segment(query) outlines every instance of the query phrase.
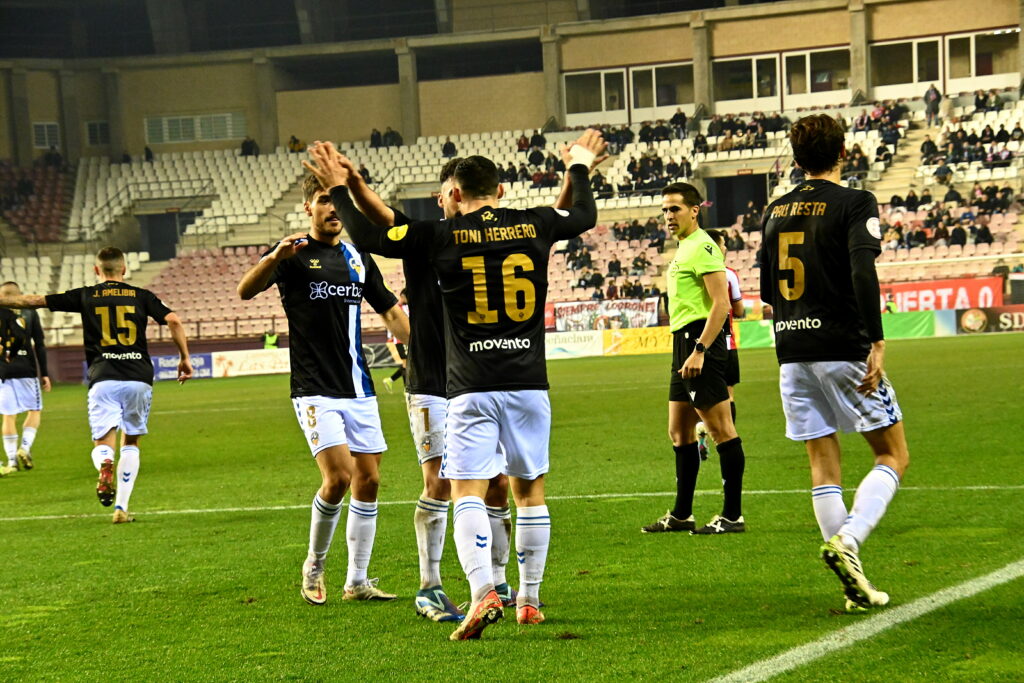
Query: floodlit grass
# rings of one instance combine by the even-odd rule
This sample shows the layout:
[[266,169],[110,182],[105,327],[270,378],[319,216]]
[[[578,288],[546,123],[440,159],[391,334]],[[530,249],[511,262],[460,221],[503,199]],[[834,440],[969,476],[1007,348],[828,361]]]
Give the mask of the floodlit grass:
[[[95,499],[83,386],[61,386],[49,394],[35,450],[37,469],[0,480],[0,555],[5,576],[0,594],[0,680],[361,680],[699,680],[722,675],[870,617],[842,615],[840,585],[816,557],[820,539],[810,506],[808,469],[802,446],[785,440],[773,351],[743,351],[738,427],[747,455],[745,513],[749,532],[734,536],[641,535],[639,529],[671,505],[674,471],[666,433],[668,357],[566,360],[549,364],[554,420],[548,493],[553,521],[552,544],[542,595],[548,622],[525,629],[507,617],[476,642],[448,643],[449,626],[425,622],[412,612],[418,576],[412,513],[421,484],[400,395],[382,395],[381,410],[390,449],[384,458],[377,540],[370,572],[401,599],[387,604],[351,604],[340,601],[346,554],[343,532],[338,534],[327,569],[330,603],[319,609],[304,604],[298,590],[317,473],[294,419],[284,376],[158,385],[132,506],[139,523],[114,527]],[[990,336],[889,343],[887,367],[906,417],[912,464],[901,491],[862,554],[868,575],[900,605],[1024,558],[1019,529],[1022,471],[1024,336]],[[1024,665],[1020,652],[1021,581],[954,604],[784,675],[780,680],[1018,680]],[[696,507],[699,522],[720,511],[718,464],[714,452],[702,470]],[[845,437],[848,497],[872,463],[859,437]],[[449,592],[456,601],[469,597],[451,540],[441,569]]]

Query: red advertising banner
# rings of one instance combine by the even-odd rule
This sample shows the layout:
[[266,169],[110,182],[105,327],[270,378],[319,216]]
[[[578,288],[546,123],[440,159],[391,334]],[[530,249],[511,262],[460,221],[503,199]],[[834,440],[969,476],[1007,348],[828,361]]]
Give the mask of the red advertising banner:
[[887,295],[892,293],[898,312],[998,307],[1003,305],[1003,295],[1004,281],[1001,276],[898,283],[881,286],[880,308],[884,309]]

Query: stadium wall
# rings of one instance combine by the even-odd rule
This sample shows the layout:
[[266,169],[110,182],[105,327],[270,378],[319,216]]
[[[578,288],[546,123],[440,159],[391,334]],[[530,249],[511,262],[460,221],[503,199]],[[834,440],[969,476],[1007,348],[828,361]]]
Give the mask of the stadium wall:
[[451,0],[448,4],[453,32],[486,31],[576,21],[578,17],[575,0],[521,0],[497,5],[493,0]]
[[9,159],[15,156],[15,151],[12,147],[11,142],[15,134],[13,117],[10,99],[7,93],[10,93],[9,74],[7,70],[0,69],[0,123],[0,159]]
[[[421,82],[418,87],[421,112],[421,135],[427,136],[436,135],[441,136],[455,132],[467,133],[537,128],[545,121],[544,74],[539,72],[450,80]],[[366,137],[369,132],[368,128],[362,137]]]
[[1001,0],[985,3],[983,11],[980,6],[974,11],[965,11],[966,7],[961,0],[922,0],[915,2],[877,2],[867,5],[870,30],[868,38],[872,41],[883,41],[916,36],[954,33],[1006,26],[1020,25],[1020,3]]
[[714,57],[721,57],[804,49],[825,46],[844,46],[850,44],[850,16],[844,8],[796,14],[762,17],[749,17],[727,21],[717,21],[711,24],[711,50]]
[[580,35],[571,34],[562,40],[561,47],[562,70],[567,71],[593,69],[642,64],[685,61],[693,58],[693,42],[689,25],[682,24],[677,26],[628,30],[615,30],[610,25],[607,33]]
[[368,139],[372,129],[376,128],[383,132],[387,126],[401,132],[402,119],[400,86],[396,84],[315,90],[276,92],[278,131],[278,144],[286,144],[291,134],[307,142],[317,139],[329,139],[334,141]]

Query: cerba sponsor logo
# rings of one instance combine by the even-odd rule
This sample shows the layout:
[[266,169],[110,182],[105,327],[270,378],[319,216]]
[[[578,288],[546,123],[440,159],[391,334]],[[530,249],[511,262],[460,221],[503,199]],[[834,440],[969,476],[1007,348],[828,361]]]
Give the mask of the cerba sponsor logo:
[[362,296],[363,286],[361,282],[356,282],[341,284],[334,284],[323,281],[310,282],[310,300],[327,299],[334,297],[340,297],[350,302],[358,303]]
[[510,350],[530,349],[532,345],[531,339],[526,338],[499,338],[474,341],[469,344],[469,352],[475,352],[497,350],[505,351]]
[[775,322],[774,328],[776,333],[783,332],[805,330],[815,330],[821,327],[822,323],[821,319],[817,318],[806,317],[801,319],[785,321],[780,320]]

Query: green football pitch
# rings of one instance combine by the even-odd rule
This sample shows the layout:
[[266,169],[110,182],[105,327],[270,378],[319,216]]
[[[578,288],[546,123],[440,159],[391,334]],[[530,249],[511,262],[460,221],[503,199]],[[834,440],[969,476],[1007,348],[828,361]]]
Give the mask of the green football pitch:
[[[670,507],[675,470],[665,431],[668,357],[566,360],[549,364],[553,410],[552,467],[547,486],[553,523],[551,549],[542,593],[547,623],[523,628],[507,617],[476,642],[449,643],[450,627],[416,618],[412,600],[419,583],[412,511],[421,486],[401,396],[382,395],[381,412],[391,450],[384,457],[377,538],[370,574],[401,598],[393,603],[355,604],[340,601],[346,558],[344,534],[339,532],[328,565],[329,604],[311,608],[298,593],[308,534],[309,505],[320,480],[292,414],[285,376],[158,384],[132,505],[138,523],[114,526],[95,498],[83,386],[61,386],[49,394],[35,451],[37,468],[0,480],[0,634],[0,680],[633,680],[706,680],[740,671],[736,679],[821,680],[1019,680],[1024,670],[1021,516],[1024,383],[1024,335],[890,342],[886,366],[905,414],[912,464],[889,513],[861,551],[867,574],[893,597],[890,607],[865,615],[844,615],[839,583],[818,558],[819,535],[810,504],[808,468],[802,446],[785,440],[773,352],[743,351],[738,424],[747,456],[745,511],[748,533],[728,536],[642,535],[639,530]],[[696,508],[700,521],[720,511],[718,460],[713,453],[702,469]],[[847,500],[872,463],[859,436],[844,437]],[[467,588],[450,538],[441,571],[453,600],[467,599]],[[979,593],[969,581],[1006,569]]]

